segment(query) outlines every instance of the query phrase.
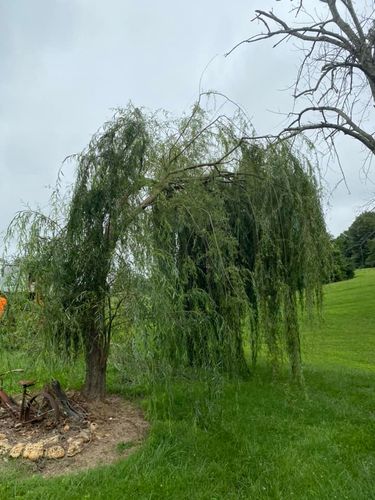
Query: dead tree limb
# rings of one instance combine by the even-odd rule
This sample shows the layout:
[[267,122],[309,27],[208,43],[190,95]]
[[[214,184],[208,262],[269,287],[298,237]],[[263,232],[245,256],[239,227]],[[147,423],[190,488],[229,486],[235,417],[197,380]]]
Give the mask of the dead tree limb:
[[350,0],[315,0],[317,9],[313,12],[308,11],[302,0],[291,0],[294,21],[289,22],[276,15],[273,11],[257,10],[253,21],[258,21],[264,29],[242,41],[229,51],[227,56],[241,45],[247,43],[254,43],[269,39],[277,40],[273,47],[291,39],[301,42],[301,50],[304,54],[294,84],[293,98],[300,106],[300,110],[287,116],[287,125],[275,136],[263,136],[269,139],[288,139],[307,131],[314,131],[322,134],[324,139],[330,141],[331,145],[336,133],[342,133],[356,139],[369,150],[371,154],[375,154],[375,122],[374,118],[375,94],[375,29],[374,10]]

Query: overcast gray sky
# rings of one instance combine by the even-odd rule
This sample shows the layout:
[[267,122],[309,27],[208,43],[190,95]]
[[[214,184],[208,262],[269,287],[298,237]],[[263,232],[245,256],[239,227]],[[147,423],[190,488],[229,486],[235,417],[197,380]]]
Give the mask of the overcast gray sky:
[[[130,99],[136,105],[153,109],[164,108],[175,113],[187,111],[197,97],[200,77],[208,62],[214,57],[202,79],[202,86],[205,90],[214,89],[225,93],[245,108],[258,133],[276,132],[281,117],[273,112],[289,112],[292,102],[289,91],[281,91],[293,82],[300,55],[295,47],[283,45],[274,50],[268,43],[242,46],[228,58],[222,57],[235,43],[255,32],[256,26],[250,22],[255,8],[269,9],[273,7],[280,13],[286,13],[291,2],[268,0],[237,0],[233,2],[214,0],[179,2],[168,0],[153,2],[149,0],[0,0],[0,60],[1,70],[0,93],[0,198],[1,208],[0,231],[4,231],[14,214],[28,204],[46,207],[58,171],[64,158],[83,149],[92,135],[112,114],[111,108],[125,106]],[[366,202],[374,196],[375,186],[360,171],[364,156],[356,143],[346,139],[339,141],[339,148],[351,195],[342,182],[329,200],[326,218],[329,230],[336,235],[347,228]],[[328,193],[341,178],[337,163],[324,164],[326,188]],[[72,177],[71,167],[65,168],[67,179]]]

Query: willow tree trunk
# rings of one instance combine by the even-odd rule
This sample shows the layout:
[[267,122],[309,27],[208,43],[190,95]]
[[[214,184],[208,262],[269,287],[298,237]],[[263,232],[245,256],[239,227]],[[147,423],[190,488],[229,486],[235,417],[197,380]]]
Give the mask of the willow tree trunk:
[[106,392],[106,374],[108,355],[108,349],[100,332],[96,330],[89,332],[91,333],[86,340],[85,357],[86,368],[85,375],[85,381],[83,391],[84,396],[89,399],[103,399]]

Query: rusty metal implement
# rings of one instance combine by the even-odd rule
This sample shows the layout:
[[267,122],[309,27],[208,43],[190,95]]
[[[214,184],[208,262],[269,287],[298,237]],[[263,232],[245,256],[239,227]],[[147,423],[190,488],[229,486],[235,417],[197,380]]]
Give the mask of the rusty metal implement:
[[22,380],[18,382],[22,387],[22,400],[21,405],[5,392],[2,387],[3,377],[10,373],[24,372],[22,369],[16,369],[0,374],[1,387],[0,390],[0,405],[5,409],[7,413],[12,419],[25,424],[39,422],[46,418],[51,418],[55,426],[60,418],[59,402],[51,392],[45,389],[33,395],[28,394],[28,388],[36,384],[34,380]]

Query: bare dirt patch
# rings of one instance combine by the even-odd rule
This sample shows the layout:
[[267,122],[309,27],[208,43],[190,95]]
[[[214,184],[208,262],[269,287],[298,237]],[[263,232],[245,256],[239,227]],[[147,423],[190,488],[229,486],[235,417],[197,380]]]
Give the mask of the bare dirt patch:
[[0,458],[7,461],[14,459],[25,461],[32,464],[32,470],[46,476],[64,474],[92,468],[101,465],[112,463],[118,459],[126,457],[136,450],[144,439],[149,426],[140,408],[118,396],[110,395],[103,401],[87,402],[77,393],[70,393],[68,398],[85,411],[87,417],[81,422],[75,422],[67,419],[62,421],[55,427],[49,426],[45,423],[21,425],[11,421],[11,418],[0,414]]

